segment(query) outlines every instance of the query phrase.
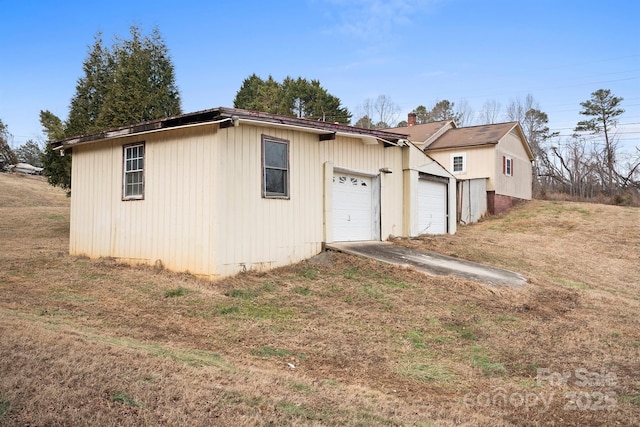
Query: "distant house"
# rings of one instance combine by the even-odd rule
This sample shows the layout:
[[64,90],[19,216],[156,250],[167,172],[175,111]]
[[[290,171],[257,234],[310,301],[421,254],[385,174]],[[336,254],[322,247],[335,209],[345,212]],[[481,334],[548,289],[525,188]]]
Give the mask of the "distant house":
[[415,118],[410,113],[407,127],[387,130],[408,135],[408,138],[456,177],[458,182],[457,205],[458,220],[462,223],[475,222],[488,212],[493,214],[502,212],[520,201],[532,199],[532,162],[534,158],[521,127],[518,122],[514,122],[457,128],[453,121],[445,121],[423,124],[415,124]]
[[416,113],[409,113],[408,118],[408,125],[404,127],[400,127],[384,130],[403,135],[407,135],[408,139],[412,142],[419,148],[423,150],[439,137],[449,130],[457,127],[453,120],[449,120],[425,123],[421,124],[416,123]]
[[221,107],[68,139],[54,143],[58,150],[72,151],[72,178],[70,254],[93,257],[112,257],[124,262],[151,264],[160,263],[171,270],[186,271],[212,279],[247,270],[262,270],[293,263],[318,254],[326,243],[342,241],[386,240],[391,236],[413,236],[423,233],[454,233],[456,229],[455,177],[408,140],[406,135],[297,118]]

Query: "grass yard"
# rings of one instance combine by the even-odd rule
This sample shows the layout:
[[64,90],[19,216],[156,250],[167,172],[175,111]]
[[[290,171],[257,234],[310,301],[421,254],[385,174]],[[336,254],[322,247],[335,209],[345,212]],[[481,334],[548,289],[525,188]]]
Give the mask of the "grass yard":
[[640,421],[640,209],[565,202],[531,201],[505,214],[459,229],[458,235],[395,240],[397,244],[445,253],[519,271],[532,282],[523,289],[493,288],[450,277],[432,277],[339,253],[325,253],[309,261],[265,273],[250,272],[212,283],[187,275],[153,268],[124,266],[109,259],[92,260],[68,256],[69,198],[37,178],[0,173],[0,426],[108,425],[129,426],[188,425],[478,426],[586,426],[639,425]]

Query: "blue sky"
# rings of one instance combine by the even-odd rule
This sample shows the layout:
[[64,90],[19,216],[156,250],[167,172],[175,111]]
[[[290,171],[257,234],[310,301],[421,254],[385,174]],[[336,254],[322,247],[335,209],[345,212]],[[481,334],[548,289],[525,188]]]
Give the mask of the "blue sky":
[[356,117],[363,100],[385,94],[401,108],[400,120],[417,105],[431,106],[438,100],[447,99],[459,104],[464,99],[477,114],[488,99],[501,103],[503,114],[510,100],[531,94],[549,116],[551,128],[567,135],[581,118],[579,103],[588,99],[593,91],[605,87],[624,99],[618,137],[629,152],[640,145],[640,3],[636,0],[587,1],[567,0],[474,1],[468,0],[322,0],[221,2],[217,1],[113,1],[90,4],[84,1],[0,1],[0,117],[14,136],[13,146],[42,137],[37,114],[45,108],[64,119],[85,59],[96,32],[101,31],[107,44],[117,35],[127,37],[130,24],[138,25],[148,34],[155,25],[160,29],[172,55],[185,113],[231,104],[244,79],[254,72],[265,79],[269,74],[278,80],[287,76],[317,79],[330,93],[340,98]]

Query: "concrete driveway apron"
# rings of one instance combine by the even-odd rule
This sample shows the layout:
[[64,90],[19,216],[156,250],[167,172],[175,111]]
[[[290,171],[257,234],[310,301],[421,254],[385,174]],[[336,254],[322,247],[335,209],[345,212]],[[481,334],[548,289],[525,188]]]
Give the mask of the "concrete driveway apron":
[[332,250],[370,258],[383,262],[404,267],[412,268],[429,275],[450,275],[485,284],[495,286],[505,285],[515,287],[520,287],[528,283],[526,278],[520,274],[512,271],[460,259],[431,252],[423,252],[386,242],[368,241],[366,242],[343,242],[327,244],[326,248]]

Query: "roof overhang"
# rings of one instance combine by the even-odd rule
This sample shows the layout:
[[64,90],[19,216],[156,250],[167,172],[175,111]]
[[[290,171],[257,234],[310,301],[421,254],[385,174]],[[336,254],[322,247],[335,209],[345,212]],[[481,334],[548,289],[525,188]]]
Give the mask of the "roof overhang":
[[83,135],[52,142],[53,149],[64,149],[105,140],[136,135],[141,135],[173,129],[219,124],[222,129],[246,124],[303,131],[309,133],[317,134],[320,141],[331,140],[339,136],[359,139],[365,144],[369,145],[382,143],[386,146],[407,146],[407,135],[393,133],[384,131],[358,128],[341,124],[317,121],[306,119],[238,109],[221,107],[219,108],[181,115],[108,130],[90,135]]

